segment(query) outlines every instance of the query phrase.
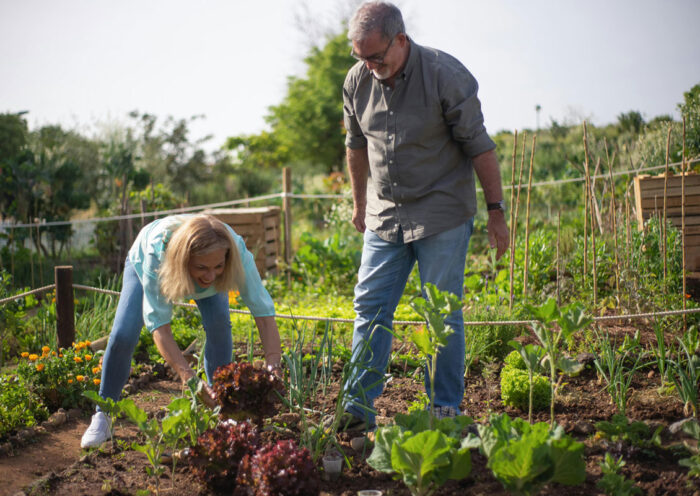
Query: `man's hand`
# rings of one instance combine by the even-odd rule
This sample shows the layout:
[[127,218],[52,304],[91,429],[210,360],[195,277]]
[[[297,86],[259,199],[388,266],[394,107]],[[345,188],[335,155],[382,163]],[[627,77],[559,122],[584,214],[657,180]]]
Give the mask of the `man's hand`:
[[496,259],[500,259],[509,247],[509,232],[504,213],[502,210],[492,210],[488,212],[488,217],[487,228],[490,247],[497,249],[496,255]]
[[359,205],[355,202],[353,210],[352,218],[352,222],[359,233],[364,233],[366,229],[365,219],[366,207],[366,203]]

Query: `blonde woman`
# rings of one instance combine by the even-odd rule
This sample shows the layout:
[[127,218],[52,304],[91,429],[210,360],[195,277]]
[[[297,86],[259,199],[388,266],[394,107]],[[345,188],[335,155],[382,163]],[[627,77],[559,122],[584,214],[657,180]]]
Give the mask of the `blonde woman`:
[[[210,215],[173,215],[156,220],[143,228],[129,251],[124,269],[122,290],[103,361],[100,396],[117,401],[129,376],[131,360],[143,326],[150,332],[160,353],[184,383],[195,375],[173,338],[171,324],[173,303],[185,299],[194,299],[201,313],[206,339],[204,350],[204,368],[209,384],[204,384],[203,400],[213,407],[216,399],[210,386],[215,368],[232,362],[232,339],[228,297],[228,291],[236,289],[254,317],[258,328],[268,367],[278,368],[281,357],[281,348],[273,301],[261,281],[252,256],[241,237],[227,225]],[[98,409],[81,440],[81,448],[97,447],[110,437],[109,418]]]

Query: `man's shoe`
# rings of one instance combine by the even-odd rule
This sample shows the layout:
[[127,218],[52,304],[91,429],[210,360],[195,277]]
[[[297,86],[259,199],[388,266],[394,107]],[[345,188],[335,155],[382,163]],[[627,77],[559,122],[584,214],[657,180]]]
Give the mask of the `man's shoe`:
[[[337,432],[360,432],[373,431],[377,427],[373,424],[370,424],[364,420],[355,416],[348,412],[344,412],[341,416],[337,424]],[[335,418],[334,416],[329,416],[322,422],[325,429],[330,429],[333,425]]]
[[81,441],[81,448],[93,448],[99,446],[111,437],[110,420],[103,412],[99,411],[93,415],[90,425],[83,435]]

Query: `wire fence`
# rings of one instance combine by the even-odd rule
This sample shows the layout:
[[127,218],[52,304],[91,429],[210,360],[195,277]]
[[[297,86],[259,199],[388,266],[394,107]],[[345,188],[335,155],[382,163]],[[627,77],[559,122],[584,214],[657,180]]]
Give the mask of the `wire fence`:
[[[653,312],[599,316],[592,317],[593,322],[607,322],[621,320],[635,320],[695,314],[700,312],[700,308],[680,310],[672,310]],[[285,319],[330,322],[337,323],[354,323],[354,319],[332,317],[289,314],[275,314],[276,319]],[[465,321],[464,326],[513,326],[522,325],[527,326],[532,325],[537,321],[531,320],[497,320],[495,321]],[[15,295],[0,300],[1,305],[32,295],[41,293],[55,289],[56,285],[52,284]],[[74,289],[90,291],[119,297],[121,292],[79,284],[73,284]],[[426,325],[425,321],[394,320],[392,325]],[[233,314],[251,315],[251,311],[229,308],[229,312]],[[197,304],[185,303],[175,303],[178,307],[197,308]]]

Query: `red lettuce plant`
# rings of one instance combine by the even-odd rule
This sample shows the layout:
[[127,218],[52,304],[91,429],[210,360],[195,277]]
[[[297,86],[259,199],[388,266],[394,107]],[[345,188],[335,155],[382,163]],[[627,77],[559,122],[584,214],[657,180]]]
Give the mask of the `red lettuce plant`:
[[248,422],[242,422],[238,423],[232,420],[226,420],[198,436],[196,445],[189,450],[188,460],[193,472],[203,483],[216,492],[230,492],[235,485],[240,463],[243,458],[254,454],[260,445],[260,439],[256,427]]
[[246,455],[241,461],[239,469],[238,485],[233,495],[238,496],[314,496],[319,494],[320,488],[320,478],[317,468],[313,462],[309,451],[305,448],[299,448],[291,439],[262,447],[253,455]]
[[218,402],[221,407],[221,415],[238,420],[250,419],[257,424],[261,424],[263,418],[271,417],[277,413],[280,400],[278,394],[284,394],[284,387],[282,381],[268,370],[257,369],[247,362],[239,363],[234,362],[220,367],[215,370],[213,387]]

